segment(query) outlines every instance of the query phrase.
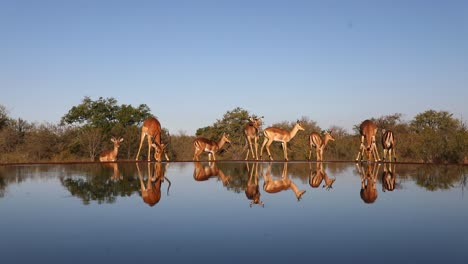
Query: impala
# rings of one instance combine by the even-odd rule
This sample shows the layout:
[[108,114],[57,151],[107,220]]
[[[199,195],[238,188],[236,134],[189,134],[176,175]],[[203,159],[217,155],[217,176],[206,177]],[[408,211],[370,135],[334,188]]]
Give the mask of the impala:
[[[259,131],[261,124],[261,120],[264,116],[257,118],[250,117],[249,122],[245,125],[244,130],[244,135],[245,135],[248,146],[247,153],[245,160],[248,160],[249,154],[250,151],[252,154],[252,158],[258,160],[258,149]],[[254,151],[252,144],[252,139],[254,140],[255,152]]]
[[[160,123],[156,118],[150,117],[144,121],[141,130],[140,142],[139,147],[135,160],[138,160],[144,139],[147,137],[148,147],[148,153],[147,160],[150,161],[151,159],[151,148],[153,141],[160,146],[161,146],[161,127]],[[162,159],[162,152],[163,154],[162,150],[158,155],[155,155],[156,162],[157,160],[159,163]],[[166,153],[164,153],[167,161],[168,160],[169,162],[169,159]]]
[[265,146],[270,159],[271,160],[273,160],[270,151],[269,147],[274,141],[281,142],[283,148],[284,156],[284,160],[288,162],[287,153],[287,144],[297,133],[299,131],[304,129],[298,120],[297,122],[291,131],[289,132],[285,130],[278,128],[274,127],[270,127],[266,129],[263,131],[265,138],[261,148],[260,155],[261,158],[263,154],[263,150]]
[[217,142],[201,137],[199,137],[195,139],[193,144],[194,148],[194,153],[193,160],[195,161],[199,161],[199,155],[204,152],[208,152],[208,158],[211,162],[212,158],[215,162],[216,159],[214,154],[221,149],[224,145],[226,143],[231,143],[229,136],[223,133],[221,139]]
[[249,177],[246,188],[245,193],[248,199],[251,200],[250,206],[251,208],[253,204],[258,204],[264,207],[263,203],[260,199],[260,194],[258,182],[258,164],[257,162],[253,164],[251,169],[249,168],[249,164],[247,163],[246,162],[247,170],[249,173]]
[[154,157],[156,161],[161,161],[162,155],[164,153],[166,160],[169,161],[169,159],[165,150],[168,144],[162,144],[164,143],[159,144],[156,142],[155,142],[150,145],[155,149],[154,152]]
[[204,166],[199,162],[194,162],[194,172],[193,176],[196,181],[205,181],[213,177],[219,177],[223,183],[224,187],[228,185],[231,178],[230,176],[226,176],[223,172],[222,170],[217,167],[215,162],[209,162],[208,166]]
[[320,186],[322,182],[323,180],[325,184],[321,187],[324,188],[326,187],[326,190],[329,190],[333,188],[332,186],[336,179],[336,178],[330,179],[326,173],[323,168],[323,163],[321,162],[317,162],[316,164],[316,168],[314,171],[310,170],[309,181],[309,183],[312,188],[316,188]]
[[388,191],[392,191],[395,189],[396,185],[396,175],[395,173],[396,165],[393,166],[393,170],[391,164],[388,164],[388,169],[386,162],[384,165],[384,169],[382,175],[382,188],[383,192]]
[[374,203],[377,198],[378,194],[376,186],[376,181],[378,172],[381,165],[374,163],[372,167],[370,163],[367,163],[365,172],[358,163],[356,166],[357,169],[360,174],[361,180],[361,185],[360,196],[362,200],[366,203]]
[[136,163],[137,170],[140,182],[140,189],[143,201],[150,206],[153,206],[159,202],[161,198],[161,186],[165,178],[169,183],[167,191],[167,195],[169,195],[169,191],[171,183],[164,175],[168,165],[167,163],[163,169],[162,164],[159,162],[154,163],[154,170],[152,175],[151,170],[150,163],[147,163],[148,179],[145,187],[143,178],[138,163]]
[[335,140],[333,136],[331,135],[332,131],[327,131],[324,133],[323,140],[319,133],[315,132],[312,132],[309,136],[309,142],[310,146],[309,157],[308,159],[311,160],[312,152],[313,148],[317,149],[316,150],[316,155],[317,161],[323,161],[323,152],[325,148],[329,141],[333,141]]
[[115,137],[112,137],[111,140],[113,142],[114,146],[113,150],[110,150],[104,151],[100,154],[99,159],[101,162],[112,161],[116,161],[117,159],[118,151],[120,144],[123,140],[123,138],[116,139]]
[[395,163],[396,161],[395,146],[395,142],[394,135],[393,131],[383,129],[382,132],[382,137],[383,157],[383,161],[387,160],[386,159],[387,153],[388,155],[388,159],[391,163],[393,154],[394,158]]
[[[286,190],[291,189],[294,193],[298,201],[301,199],[302,195],[306,192],[305,190],[301,190],[296,186],[294,182],[289,179],[287,171],[287,162],[283,162],[283,170],[281,179],[277,180],[273,180],[271,174],[271,163],[269,163],[268,168],[265,174],[263,174],[264,184],[263,187],[264,191],[268,192],[269,193],[275,193]],[[263,169],[262,172],[263,173]]]
[[[380,161],[380,158],[378,154],[376,142],[376,134],[378,129],[375,123],[370,120],[366,120],[361,123],[360,128],[360,139],[361,143],[360,145],[360,149],[357,156],[356,160],[357,162],[361,156],[361,162],[364,155],[364,151],[366,151],[367,159],[370,160],[372,155],[374,155],[374,161]],[[366,140],[366,145],[364,145],[364,140]]]

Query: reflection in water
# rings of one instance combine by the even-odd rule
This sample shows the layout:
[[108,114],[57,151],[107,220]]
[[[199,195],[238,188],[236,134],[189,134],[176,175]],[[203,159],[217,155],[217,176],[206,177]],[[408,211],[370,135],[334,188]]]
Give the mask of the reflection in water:
[[367,162],[366,165],[366,169],[362,168],[360,164],[356,163],[356,167],[358,171],[361,176],[361,185],[360,196],[362,200],[366,203],[373,203],[376,201],[378,194],[376,186],[377,174],[381,164]]
[[[288,162],[283,162],[283,170],[282,174],[281,179],[277,180],[273,180],[271,173],[271,169],[272,163],[270,162],[265,173],[263,171],[262,167],[261,170],[263,175],[264,183],[263,188],[265,192],[271,193],[275,193],[286,190],[290,189],[294,192],[298,202],[306,191],[304,190],[299,190],[299,189],[294,182],[290,180],[287,171]],[[263,164],[260,166],[263,167]]]
[[382,190],[383,192],[388,191],[392,191],[395,189],[396,185],[396,174],[395,170],[396,168],[396,164],[393,165],[393,169],[392,166],[392,164],[385,163],[383,168],[382,177]]
[[332,189],[332,186],[336,179],[336,178],[330,179],[327,175],[327,174],[323,168],[323,163],[321,162],[317,162],[316,165],[316,169],[312,171],[311,164],[310,162],[309,165],[310,170],[309,179],[309,183],[312,188],[316,188],[320,186],[322,182],[323,180],[324,182],[324,186],[323,184],[322,189],[326,187],[326,191]]
[[210,162],[209,161],[208,166],[203,166],[201,162],[193,162],[194,166],[194,172],[193,176],[196,181],[205,181],[212,177],[219,177],[223,183],[224,187],[228,185],[231,178],[230,176],[226,176],[223,172],[222,170],[217,167],[216,162]]
[[144,202],[150,206],[153,206],[159,202],[161,197],[161,186],[165,178],[169,183],[167,191],[167,195],[169,195],[169,191],[171,183],[165,176],[165,172],[167,168],[168,164],[167,162],[164,166],[160,162],[156,162],[153,164],[154,168],[152,175],[151,172],[151,163],[147,163],[147,182],[145,186],[141,171],[138,163],[136,163],[136,166],[140,183],[140,189],[142,198]]
[[258,182],[258,162],[252,163],[251,167],[250,169],[249,164],[250,163],[246,162],[247,171],[249,172],[249,177],[245,191],[245,193],[248,199],[251,200],[250,207],[254,204],[258,204],[264,207],[263,203],[260,199],[260,194]]
[[123,179],[123,177],[120,173],[119,166],[118,168],[118,163],[114,162],[110,163],[103,163],[104,166],[112,169],[112,175],[110,179],[112,180],[110,181],[116,182]]

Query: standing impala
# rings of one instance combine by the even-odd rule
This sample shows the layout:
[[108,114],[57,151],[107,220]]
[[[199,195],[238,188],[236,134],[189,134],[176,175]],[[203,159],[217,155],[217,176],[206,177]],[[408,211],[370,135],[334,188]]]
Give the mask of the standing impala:
[[[258,160],[258,147],[259,133],[259,129],[261,125],[261,120],[264,116],[255,119],[252,117],[250,117],[249,122],[245,125],[244,132],[248,146],[247,155],[245,159],[246,160],[248,160],[249,154],[250,151],[252,154],[252,158]],[[254,140],[255,149],[255,153],[252,145],[252,139]]]
[[317,149],[316,150],[316,155],[317,161],[323,161],[323,152],[325,148],[329,141],[333,141],[335,140],[333,136],[331,135],[332,131],[327,131],[324,133],[323,140],[320,135],[320,134],[316,132],[312,132],[309,136],[309,141],[310,147],[309,158],[307,159],[311,160],[312,152],[313,148]]
[[[361,162],[364,155],[364,151],[366,151],[367,159],[371,161],[371,156],[374,155],[374,161],[380,161],[380,158],[378,154],[376,142],[376,134],[378,129],[375,123],[370,120],[366,120],[361,123],[360,128],[360,139],[361,143],[360,145],[360,149],[357,156],[356,160],[357,162],[361,156]],[[366,145],[364,145],[364,140],[366,140]]]
[[288,162],[287,151],[287,143],[295,136],[297,132],[304,129],[298,120],[297,122],[291,131],[289,132],[285,130],[278,128],[274,127],[270,127],[266,129],[263,131],[265,138],[261,148],[260,154],[260,158],[261,158],[263,154],[263,150],[265,146],[270,159],[270,160],[274,160],[273,159],[271,155],[269,147],[274,141],[281,142],[282,144],[284,155],[284,160]]
[[393,131],[383,129],[382,132],[382,137],[383,157],[383,161],[387,160],[386,159],[387,153],[388,155],[388,159],[391,163],[393,154],[394,158],[395,163],[396,161],[395,146],[395,142],[394,135]]
[[199,161],[199,155],[204,152],[208,152],[208,158],[209,160],[213,159],[214,161],[216,160],[215,155],[215,153],[221,149],[224,145],[226,143],[231,143],[229,136],[223,133],[221,139],[217,142],[201,137],[199,137],[195,139],[193,144],[194,148],[194,153],[193,160],[195,161]]
[[[151,156],[150,154],[153,141],[153,139],[157,146],[161,146],[161,127],[160,123],[156,118],[150,117],[144,121],[141,130],[140,143],[138,151],[135,160],[138,160],[143,142],[145,137],[147,137],[148,147],[148,153],[147,160],[149,161],[151,160]],[[163,148],[155,157],[156,161],[160,162],[162,159]],[[167,161],[169,159],[166,153],[164,152]]]
[[118,151],[120,144],[123,140],[123,138],[116,139],[115,137],[112,137],[111,140],[113,142],[114,146],[113,150],[110,150],[104,151],[100,154],[99,159],[101,162],[112,161],[116,161],[117,159]]

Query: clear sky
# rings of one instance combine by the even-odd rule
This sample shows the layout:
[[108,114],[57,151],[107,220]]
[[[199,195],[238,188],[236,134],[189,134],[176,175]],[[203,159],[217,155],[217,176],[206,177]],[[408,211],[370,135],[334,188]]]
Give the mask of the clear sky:
[[293,121],[304,116],[316,121],[323,129],[335,124],[349,130],[366,118],[402,112],[404,120],[410,120],[417,114],[430,109],[450,111],[457,118],[468,119],[468,1],[293,1],[254,0],[210,1],[128,1],[104,0],[46,1],[0,0],[0,104],[6,106],[12,117],[25,119],[31,122],[57,122],[71,107],[80,103],[84,96],[117,98],[119,104],[146,104],[172,134],[182,130],[192,135],[198,128],[210,125],[226,112],[239,106],[255,114],[265,116],[265,125],[283,121]]

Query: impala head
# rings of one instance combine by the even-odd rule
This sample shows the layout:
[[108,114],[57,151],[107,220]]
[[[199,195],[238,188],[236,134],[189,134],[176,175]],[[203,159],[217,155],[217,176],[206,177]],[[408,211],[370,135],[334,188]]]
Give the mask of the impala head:
[[328,130],[324,132],[324,138],[327,139],[328,137],[328,140],[333,141],[335,141],[335,139],[332,135],[332,130]]
[[151,146],[155,149],[154,156],[154,157],[157,162],[161,162],[162,160],[162,156],[168,144],[164,144],[162,143],[160,144],[156,142],[153,142]]
[[298,120],[297,121],[295,125],[295,128],[296,126],[298,130],[305,130],[303,127],[302,123]]
[[121,141],[122,143],[124,139],[122,138],[116,139],[118,138],[112,137],[111,140],[114,144],[114,147],[119,148]]
[[222,141],[223,140],[227,143],[231,143],[230,139],[228,134],[223,133],[222,137]]

